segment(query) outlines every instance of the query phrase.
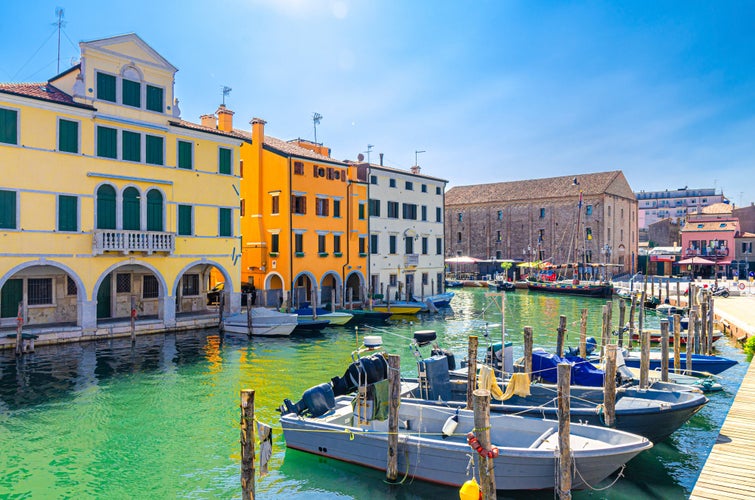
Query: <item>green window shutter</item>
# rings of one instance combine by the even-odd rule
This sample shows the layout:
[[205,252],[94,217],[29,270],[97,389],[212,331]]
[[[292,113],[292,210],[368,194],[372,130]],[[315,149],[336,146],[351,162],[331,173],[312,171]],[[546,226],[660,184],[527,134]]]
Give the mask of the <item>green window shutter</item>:
[[97,206],[97,229],[116,229],[116,194],[114,188],[108,185],[104,185],[97,189],[97,198],[96,202]]
[[132,187],[129,187],[123,191],[123,230],[140,230],[140,203],[138,190]]
[[14,191],[0,190],[0,228],[5,229],[16,229],[16,192]]
[[152,189],[147,194],[147,231],[164,231],[163,222],[163,196],[158,190]]
[[124,160],[137,162],[141,161],[141,134],[127,131],[123,131],[122,136],[122,159]]
[[163,89],[149,85],[146,85],[146,108],[151,111],[159,112],[163,112]]
[[113,76],[97,72],[97,99],[114,102],[116,101],[116,78]]
[[78,153],[78,122],[71,121],[63,119],[59,119],[59,129],[58,133],[59,137],[59,143],[58,147],[59,151],[65,152]]
[[73,196],[61,195],[58,198],[58,231],[78,231],[78,202],[77,197]]
[[185,169],[193,169],[192,152],[192,142],[182,141],[178,140],[178,167]]
[[231,163],[231,159],[232,153],[230,149],[224,148],[219,148],[219,167],[218,171],[222,174],[232,174]]
[[163,152],[164,151],[163,144],[163,139],[162,137],[147,135],[146,138],[146,163],[157,165],[164,165]]
[[192,235],[192,207],[188,205],[178,205],[178,235]]
[[16,110],[0,109],[0,143],[13,144],[18,144],[18,139],[17,135],[18,127],[18,114]]
[[99,126],[97,129],[97,156],[109,158],[117,158],[117,130],[111,128]]
[[279,252],[279,234],[272,234],[271,237],[271,252]]
[[364,220],[365,216],[365,205],[363,204],[359,204],[358,209],[358,216],[359,220]]
[[141,83],[125,79],[124,79],[122,81],[122,100],[123,104],[135,107],[141,107]]
[[232,210],[227,208],[219,208],[219,236],[224,237],[232,237]]

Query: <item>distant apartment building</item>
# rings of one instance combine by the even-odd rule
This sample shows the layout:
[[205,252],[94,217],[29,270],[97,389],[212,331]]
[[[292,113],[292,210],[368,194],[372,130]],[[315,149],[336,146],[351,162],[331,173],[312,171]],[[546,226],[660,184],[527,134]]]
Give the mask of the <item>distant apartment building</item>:
[[637,225],[637,200],[621,170],[607,172],[453,187],[446,192],[445,211],[446,257],[468,256],[480,259],[505,259],[529,261],[547,261],[556,265],[579,263],[580,275],[591,274],[600,264],[611,265],[611,274],[635,271],[638,248]]
[[369,201],[369,264],[370,286],[373,294],[391,294],[391,298],[416,299],[442,291],[444,271],[444,198],[446,180],[422,174],[419,165],[406,170],[371,164],[361,163],[357,165],[359,179],[367,182]]
[[704,207],[717,203],[721,203],[726,200],[722,193],[717,193],[714,188],[692,189],[685,187],[677,190],[651,191],[645,191],[635,192],[638,204],[639,216],[639,229],[643,231],[647,229],[649,225],[664,219],[669,218],[680,221],[684,219],[688,213],[695,213]]
[[689,214],[681,231],[682,262],[689,262],[687,270],[706,277],[720,276],[729,274],[729,268],[735,258],[735,238],[739,233],[739,221],[732,213],[732,207],[725,203],[719,203],[703,208],[699,213]]

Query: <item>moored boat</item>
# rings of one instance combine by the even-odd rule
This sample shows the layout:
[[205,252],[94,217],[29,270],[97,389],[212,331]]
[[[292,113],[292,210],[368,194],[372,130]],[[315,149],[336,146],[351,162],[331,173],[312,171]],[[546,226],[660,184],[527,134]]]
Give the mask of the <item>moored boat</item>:
[[245,312],[238,313],[227,316],[223,318],[223,330],[227,333],[245,334],[249,336],[288,336],[296,328],[298,319],[296,314],[288,314],[261,307],[252,307],[250,315]]
[[529,280],[527,283],[529,291],[545,292],[603,298],[610,298],[613,293],[613,286],[609,283],[596,283],[568,281],[555,281],[551,282],[539,281],[535,282]]
[[298,308],[294,312],[302,319],[307,319],[311,320],[316,319],[325,319],[329,320],[331,325],[344,325],[350,321],[353,317],[353,314],[345,312],[332,312],[325,309],[318,308],[313,312],[312,307]]
[[428,296],[424,298],[424,302],[429,301],[433,304],[435,308],[442,308],[449,307],[450,303],[453,298],[455,294],[452,292],[447,292]]
[[[723,357],[698,354],[691,354],[692,358],[692,370],[696,373],[703,373],[716,375],[738,364],[737,361]],[[635,351],[623,353],[624,361],[628,367],[639,368],[641,360],[641,354]],[[649,359],[649,370],[659,370],[661,367],[661,353],[657,351],[651,351]],[[680,358],[681,366],[686,369],[687,352],[680,352]],[[674,352],[669,352],[669,359],[673,360]]]
[[397,303],[381,303],[373,305],[373,310],[390,313],[392,315],[415,315],[422,311],[422,306],[418,305],[412,305]]

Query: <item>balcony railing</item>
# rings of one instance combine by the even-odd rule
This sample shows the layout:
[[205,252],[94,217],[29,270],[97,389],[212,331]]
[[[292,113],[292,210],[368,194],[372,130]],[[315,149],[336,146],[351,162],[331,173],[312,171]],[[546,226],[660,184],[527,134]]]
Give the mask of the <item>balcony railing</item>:
[[172,254],[175,250],[175,237],[174,233],[146,231],[120,230],[93,230],[93,255],[98,255],[108,251],[121,252],[125,254],[132,252],[143,252],[149,254],[156,252],[161,252]]
[[706,247],[701,249],[697,248],[687,248],[684,253],[684,257],[691,257],[696,256],[705,257],[711,259],[722,259],[729,256],[729,247],[721,248],[710,248]]
[[419,254],[406,254],[405,257],[405,266],[408,267],[417,267],[419,263]]

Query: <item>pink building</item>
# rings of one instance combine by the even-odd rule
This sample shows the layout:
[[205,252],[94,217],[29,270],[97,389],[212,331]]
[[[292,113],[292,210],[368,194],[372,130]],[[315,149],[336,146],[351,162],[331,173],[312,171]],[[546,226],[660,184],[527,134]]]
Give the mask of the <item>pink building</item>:
[[688,214],[685,224],[681,231],[682,255],[682,262],[692,260],[687,270],[701,276],[712,277],[722,275],[728,275],[728,268],[735,256],[735,237],[740,229],[738,219],[731,214],[731,205],[721,203],[704,208],[702,213]]

